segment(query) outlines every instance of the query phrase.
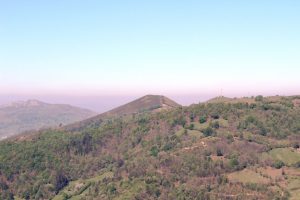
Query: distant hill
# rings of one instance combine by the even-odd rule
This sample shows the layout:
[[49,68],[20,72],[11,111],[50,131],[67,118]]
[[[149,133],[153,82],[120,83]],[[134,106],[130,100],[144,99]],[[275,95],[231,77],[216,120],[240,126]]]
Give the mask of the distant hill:
[[26,101],[12,102],[12,103],[0,106],[0,139],[6,138],[6,137],[22,133],[22,132],[37,129],[52,127],[56,127],[60,125],[64,125],[85,119],[95,115],[95,113],[89,110],[62,104],[50,104],[46,103],[36,100],[30,100]]
[[125,115],[127,115],[146,112],[156,112],[173,108],[180,107],[181,105],[170,99],[164,96],[160,95],[147,95],[126,104],[118,107],[109,111],[98,115],[80,122],[69,125],[66,126],[66,129],[71,131],[79,129],[93,123],[101,123],[104,119],[108,119],[116,117],[121,117]]

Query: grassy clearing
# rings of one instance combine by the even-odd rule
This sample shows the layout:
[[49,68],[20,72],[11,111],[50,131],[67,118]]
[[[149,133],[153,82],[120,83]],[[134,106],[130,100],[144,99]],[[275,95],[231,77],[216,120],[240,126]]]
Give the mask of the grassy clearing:
[[277,148],[270,151],[269,154],[274,160],[279,160],[285,163],[286,165],[290,166],[300,161],[300,155],[299,153],[294,151],[293,149],[289,148]]
[[232,173],[228,175],[228,179],[232,182],[250,183],[259,183],[264,184],[269,182],[270,181],[269,179],[262,176],[260,174],[248,169],[244,169],[244,170]]
[[197,138],[201,138],[203,135],[203,133],[197,130],[188,130],[187,133],[189,136]]
[[258,168],[257,171],[265,176],[272,178],[274,181],[277,178],[283,178],[282,171],[282,169],[278,169],[271,167],[264,167],[266,168],[260,167],[262,168]]
[[288,184],[287,188],[290,193],[291,197],[290,200],[299,200],[300,194],[300,177],[289,177],[288,180]]
[[175,134],[176,136],[180,137],[184,135],[185,129],[184,128],[180,128]]
[[194,125],[194,129],[197,130],[201,131],[202,130],[208,127],[209,127],[209,122],[202,123],[202,124],[198,122],[191,122],[193,123],[190,123]]
[[130,200],[134,199],[134,196],[139,193],[143,190],[145,190],[145,182],[141,180],[136,180],[132,182],[126,181],[121,182],[120,187],[120,193],[119,197],[114,198],[114,200]]
[[91,178],[90,179],[78,180],[70,182],[68,186],[67,186],[57,195],[52,199],[55,200],[64,200],[66,195],[67,196],[69,200],[70,199],[74,200],[79,199],[84,196],[85,191],[89,188],[91,184],[104,179],[105,178],[109,178],[113,176],[113,173],[111,172],[107,172],[103,174],[102,175]]
[[219,122],[220,126],[225,128],[229,127],[229,124],[227,120],[223,119],[217,119],[219,120],[215,120]]
[[[180,137],[186,134],[186,135],[190,136],[191,137],[199,138],[203,137],[203,133],[198,130],[191,130],[182,128],[176,132],[175,135],[179,137]],[[186,133],[185,132],[186,129]]]

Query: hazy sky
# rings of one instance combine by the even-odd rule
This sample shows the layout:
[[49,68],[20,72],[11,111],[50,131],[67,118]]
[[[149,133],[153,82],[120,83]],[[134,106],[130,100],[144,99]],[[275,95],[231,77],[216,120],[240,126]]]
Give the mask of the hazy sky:
[[13,0],[9,1],[0,1],[0,96],[56,95],[67,96],[137,96],[150,93],[174,96],[218,96],[223,90],[223,95],[233,96],[263,94],[267,95],[280,94],[300,94],[300,0],[252,0],[247,1],[217,0],[207,1],[195,0],[177,1],[173,0],[129,1],[124,0],[116,1],[66,0],[36,1]]

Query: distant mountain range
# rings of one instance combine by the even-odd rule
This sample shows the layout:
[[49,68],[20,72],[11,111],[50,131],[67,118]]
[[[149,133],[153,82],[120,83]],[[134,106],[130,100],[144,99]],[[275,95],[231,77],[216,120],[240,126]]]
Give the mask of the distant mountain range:
[[50,104],[46,103],[36,100],[28,100],[26,101],[22,101],[14,102],[4,105],[0,106],[0,139],[1,139],[27,131],[44,128],[55,127],[61,126],[88,118],[97,114],[89,110],[76,107],[68,105],[60,104]]
[[147,95],[138,99],[104,113],[97,115],[92,111],[68,105],[60,104],[49,104],[37,100],[33,100],[14,102],[0,106],[0,139],[19,134],[32,131],[44,128],[55,128],[63,126],[67,130],[77,130],[91,123],[100,123],[104,120],[127,115],[148,112],[153,112],[179,107],[180,105],[174,101],[164,96],[158,95]]

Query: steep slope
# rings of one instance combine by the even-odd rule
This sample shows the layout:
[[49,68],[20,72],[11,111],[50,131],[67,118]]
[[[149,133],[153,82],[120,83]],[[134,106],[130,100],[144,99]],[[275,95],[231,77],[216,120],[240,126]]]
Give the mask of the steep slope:
[[19,140],[9,140],[0,142],[0,199],[53,199],[57,200],[68,199],[99,199],[108,200],[131,199],[157,199],[161,200],[178,199],[258,199],[262,200],[283,199],[299,199],[300,190],[299,186],[300,180],[300,109],[299,105],[300,97],[258,98],[252,103],[236,100],[232,102],[203,103],[185,107],[174,108],[157,112],[143,112],[129,117],[125,116],[105,121],[100,126],[96,123],[85,126],[80,131],[72,132],[61,130],[44,130],[25,141]]
[[46,103],[36,100],[30,100],[26,101],[13,102],[0,107],[0,139],[3,138],[14,135],[19,134],[23,132],[42,128],[55,127],[66,124],[71,123],[82,120],[95,115],[95,113],[91,111],[84,109],[68,105],[56,104],[50,104]]
[[95,123],[97,124],[102,123],[103,120],[118,117],[122,117],[122,116],[134,114],[146,112],[155,112],[180,107],[180,104],[179,104],[172,100],[164,96],[160,95],[147,95],[126,104],[118,107],[107,112],[100,114],[96,116],[77,123],[72,124],[65,127],[66,129],[71,131],[75,130],[79,130],[90,124],[94,124]]

